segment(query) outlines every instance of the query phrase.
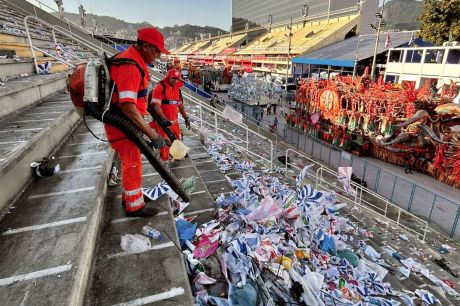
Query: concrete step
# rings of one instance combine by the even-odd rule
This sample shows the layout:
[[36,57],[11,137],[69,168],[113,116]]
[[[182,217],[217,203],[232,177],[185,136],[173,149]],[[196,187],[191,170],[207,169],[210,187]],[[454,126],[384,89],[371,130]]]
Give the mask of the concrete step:
[[[9,33],[4,33],[0,31],[0,41],[7,43],[12,43],[24,45],[28,46],[29,44],[26,35],[17,34],[13,35]],[[32,35],[32,42],[34,46],[44,49],[48,49],[54,46],[54,42],[50,35],[50,39],[41,38],[36,36]],[[67,46],[71,47],[75,51],[86,51],[88,52],[86,48],[82,46],[74,44],[70,39],[66,40],[62,35],[57,34],[57,38],[58,42],[64,42]]]
[[[34,63],[32,58],[20,58],[12,59],[0,59],[0,77],[6,77],[11,80],[19,77],[23,74],[31,75],[35,74],[35,68]],[[50,57],[37,57],[37,63],[40,64],[47,62],[47,61],[52,63],[51,70],[51,74],[62,72],[68,70],[69,66],[65,64],[61,63],[55,59]]]
[[33,60],[29,58],[7,59],[2,58],[0,61],[0,77],[15,78],[22,74],[26,74],[30,75],[36,72],[34,67]]
[[9,80],[4,84],[6,85],[0,87],[0,120],[2,120],[8,115],[12,114],[35,104],[60,90],[64,89],[66,86],[67,75],[63,72],[58,74],[38,75],[32,75],[27,77]]
[[[113,159],[113,151],[108,151],[106,145],[86,144],[89,142],[94,143],[84,125],[80,124],[54,157],[61,167],[61,172],[51,177],[35,179],[21,195],[1,221],[0,226],[3,230],[0,236],[0,296],[2,296],[2,305],[81,305],[87,282],[95,243],[103,211],[103,203],[105,195],[107,178]],[[92,122],[88,123],[94,130],[101,129],[101,123]]]
[[25,110],[18,114],[7,116],[0,124],[0,167],[0,210],[7,206],[18,194],[32,176],[32,172],[29,165],[33,161],[38,161],[52,153],[62,141],[74,128],[79,120],[79,116],[74,110],[73,106],[67,93],[57,93],[41,103]]

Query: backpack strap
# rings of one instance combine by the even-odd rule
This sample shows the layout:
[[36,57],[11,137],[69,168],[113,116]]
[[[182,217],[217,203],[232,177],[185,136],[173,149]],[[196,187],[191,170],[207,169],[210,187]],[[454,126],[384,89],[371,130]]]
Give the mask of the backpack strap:
[[[161,84],[162,88],[162,100],[161,104],[172,104],[166,98],[166,86],[163,79],[156,84]],[[148,101],[151,101],[153,93],[153,91],[149,93]],[[179,88],[179,96],[182,101],[183,99],[182,92]]]
[[[109,70],[112,65],[134,65],[138,68],[140,75],[141,73],[141,78],[140,85],[142,85],[144,80],[145,74],[144,70],[142,68],[135,60],[127,58],[115,58],[118,54],[106,59],[107,65],[109,68]],[[143,98],[147,96],[148,92],[148,88],[146,88],[137,92],[137,98]],[[110,79],[110,87],[115,86],[115,90],[117,90],[116,85],[113,81],[114,80]]]
[[141,78],[144,79],[145,75],[145,73],[142,68],[135,60],[126,58],[115,58],[116,54],[115,56],[108,59],[107,58],[108,64],[109,66],[114,65],[123,65],[128,64],[135,65],[138,69],[141,75]]

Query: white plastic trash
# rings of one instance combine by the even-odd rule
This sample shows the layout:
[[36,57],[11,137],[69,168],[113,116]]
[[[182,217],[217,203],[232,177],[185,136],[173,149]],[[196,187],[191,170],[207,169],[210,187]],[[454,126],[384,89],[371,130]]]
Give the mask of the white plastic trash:
[[148,237],[136,234],[134,235],[127,234],[122,236],[121,237],[121,241],[120,245],[123,250],[124,251],[128,253],[139,253],[147,251],[151,247],[151,243],[149,238]]
[[173,158],[175,160],[179,160],[184,158],[186,154],[190,151],[190,148],[185,145],[180,141],[175,139],[171,146],[169,152]]

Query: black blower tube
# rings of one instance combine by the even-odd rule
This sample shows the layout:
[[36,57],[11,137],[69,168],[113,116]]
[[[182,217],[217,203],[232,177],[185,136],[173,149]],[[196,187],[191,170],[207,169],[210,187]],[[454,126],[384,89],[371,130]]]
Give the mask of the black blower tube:
[[153,120],[155,120],[165,133],[168,137],[172,144],[176,138],[175,136],[168,127],[163,124],[163,120],[162,119],[156,112],[153,106],[151,105],[149,105],[147,109]]
[[[180,196],[184,202],[190,202],[190,196],[184,191],[176,177],[167,171],[162,162],[157,152],[153,150],[143,138],[143,133],[128,119],[122,115],[109,110],[105,111],[103,122],[111,125],[121,130],[126,135],[128,139],[134,142],[150,163],[176,194]],[[87,109],[90,115],[92,115],[96,120],[102,121],[102,112],[96,103],[91,103],[87,103]]]

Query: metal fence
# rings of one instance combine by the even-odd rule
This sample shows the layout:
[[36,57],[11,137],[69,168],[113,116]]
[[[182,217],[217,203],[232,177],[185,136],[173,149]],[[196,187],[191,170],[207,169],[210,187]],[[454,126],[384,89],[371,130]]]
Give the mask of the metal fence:
[[297,165],[298,161],[302,167],[308,164],[313,166],[308,170],[309,174],[309,178],[314,184],[317,189],[325,188],[326,190],[335,191],[339,199],[352,206],[361,208],[377,214],[385,218],[386,221],[395,225],[413,234],[422,241],[425,241],[426,236],[429,231],[428,222],[407,211],[403,208],[399,207],[377,193],[354,182],[350,182],[355,192],[354,194],[345,194],[342,185],[338,183],[337,179],[338,173],[328,168],[316,161],[301,153],[289,148],[286,152],[286,160],[285,167],[286,171],[290,167],[299,171],[303,170]]
[[319,160],[331,169],[336,169],[340,166],[349,166],[353,167],[353,173],[359,178],[366,181],[369,189],[384,197],[391,202],[427,221],[431,226],[453,238],[460,238],[460,226],[458,226],[460,215],[460,204],[450,200],[442,196],[417,185],[366,160],[355,156],[314,137],[284,124],[284,128],[278,130],[279,135],[286,143],[291,144],[315,159]]

